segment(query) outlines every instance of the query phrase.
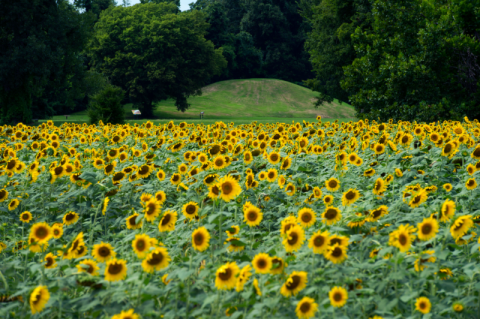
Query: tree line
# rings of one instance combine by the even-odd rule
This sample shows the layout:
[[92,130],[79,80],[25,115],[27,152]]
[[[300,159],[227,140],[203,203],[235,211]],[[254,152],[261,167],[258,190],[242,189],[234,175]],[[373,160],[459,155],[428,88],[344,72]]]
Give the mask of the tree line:
[[337,99],[355,106],[358,118],[430,121],[445,119],[478,118],[480,114],[478,85],[480,69],[477,59],[480,52],[480,0],[198,0],[190,5],[190,9],[181,13],[179,0],[141,0],[141,4],[126,6],[127,0],[117,4],[114,0],[0,0],[0,123],[29,122],[34,118],[43,118],[88,109],[92,120],[123,121],[114,115],[122,110],[122,104],[131,103],[147,117],[152,117],[156,102],[166,99],[174,99],[178,110],[184,111],[189,108],[188,97],[201,94],[201,88],[210,83],[222,80],[260,77],[280,79],[304,85],[320,93],[315,106]]

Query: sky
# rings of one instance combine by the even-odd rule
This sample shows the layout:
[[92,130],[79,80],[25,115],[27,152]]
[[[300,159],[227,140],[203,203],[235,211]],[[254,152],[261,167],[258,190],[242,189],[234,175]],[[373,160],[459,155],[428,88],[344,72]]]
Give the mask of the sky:
[[[195,2],[195,0],[180,0],[181,5],[180,8],[182,11],[190,9],[189,8],[189,4],[193,2]],[[141,2],[139,1],[141,0],[130,0],[130,4],[133,5]],[[117,0],[118,3],[120,3],[123,1],[119,1]]]

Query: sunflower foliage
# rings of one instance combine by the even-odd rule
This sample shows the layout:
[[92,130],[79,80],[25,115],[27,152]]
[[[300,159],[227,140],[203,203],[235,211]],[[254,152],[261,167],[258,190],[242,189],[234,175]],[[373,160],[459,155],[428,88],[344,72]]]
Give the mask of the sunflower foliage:
[[179,124],[105,125],[67,124],[57,127],[51,122],[35,127],[22,125],[1,127],[0,252],[0,318],[224,318],[421,318],[472,318],[477,316],[480,303],[478,226],[480,222],[478,175],[480,168],[479,121],[429,123],[323,122],[319,116],[316,122],[236,125],[219,122],[212,125]]

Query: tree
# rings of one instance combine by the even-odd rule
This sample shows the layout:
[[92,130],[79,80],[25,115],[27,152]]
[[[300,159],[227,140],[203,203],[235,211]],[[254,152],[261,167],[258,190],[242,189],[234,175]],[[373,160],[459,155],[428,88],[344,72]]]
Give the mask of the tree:
[[352,37],[357,57],[350,66],[345,67],[345,79],[341,82],[342,86],[350,95],[350,100],[356,109],[358,118],[405,120],[434,121],[442,119],[461,119],[464,115],[474,119],[480,116],[480,94],[479,90],[480,70],[478,59],[480,52],[480,23],[479,0],[466,1],[462,0],[445,1],[441,0],[398,0],[394,2],[386,0],[375,0],[373,7],[373,21],[371,30],[363,31],[358,27]]
[[149,3],[157,3],[155,4],[164,3],[172,3],[176,5],[178,7],[180,7],[180,0],[140,0],[140,3],[144,4]]
[[343,67],[351,65],[356,56],[351,37],[357,27],[363,30],[369,29],[371,24],[371,0],[300,0],[301,15],[310,23],[312,29],[305,44],[305,48],[308,52],[315,76],[315,78],[306,81],[307,86],[321,94],[315,105],[320,105],[324,102],[330,102],[335,98],[341,101],[348,101],[348,93],[342,89],[340,83],[344,78],[344,72]]
[[120,88],[109,84],[102,90],[93,96],[88,111],[88,115],[90,119],[90,123],[98,123],[100,120],[104,123],[123,124],[125,119],[125,112],[123,108],[122,102],[124,97],[125,92]]
[[298,12],[298,6],[296,0],[203,0],[199,0],[190,6],[192,10],[197,10],[205,13],[209,24],[207,39],[211,40],[217,48],[223,48],[225,57],[228,61],[228,67],[221,76],[215,78],[215,80],[222,80],[236,78],[263,77],[283,79],[294,82],[302,81],[312,76],[310,71],[311,67],[308,57],[303,48],[309,26],[302,19]]
[[115,0],[74,0],[74,5],[78,8],[83,9],[87,12],[89,12],[95,14],[97,18],[100,16],[101,12],[102,12],[111,6],[115,6],[116,5]]
[[189,106],[186,99],[190,96],[201,94],[201,89],[213,75],[220,74],[227,64],[220,49],[214,49],[214,44],[204,38],[208,27],[204,16],[201,12],[195,11],[176,14],[178,8],[172,3],[163,3],[157,4],[149,3],[127,7],[120,7],[110,8],[102,14],[96,26],[96,32],[90,49],[94,68],[106,74],[114,85],[122,87],[131,101],[138,105],[145,117],[153,117],[153,103],[170,98],[176,99],[177,110],[185,111]]
[[[79,53],[84,49],[89,38],[93,23],[93,16],[89,14],[81,14],[65,0],[20,0],[16,1],[0,0],[0,45],[1,49],[0,54],[0,122],[7,123],[14,121],[30,122],[32,118],[32,101],[36,100],[45,95],[45,90],[48,86],[62,93],[69,92],[72,81],[72,75],[76,74],[83,62]],[[40,114],[49,110],[40,110]]]

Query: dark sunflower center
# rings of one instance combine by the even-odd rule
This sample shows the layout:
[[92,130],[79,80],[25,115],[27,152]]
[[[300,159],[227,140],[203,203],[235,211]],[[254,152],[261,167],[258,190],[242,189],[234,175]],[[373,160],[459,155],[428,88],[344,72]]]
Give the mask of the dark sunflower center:
[[230,268],[228,268],[224,271],[219,273],[219,277],[222,281],[226,281],[230,279],[232,276],[232,272]]
[[267,263],[265,259],[261,259],[257,261],[257,267],[260,269],[265,269],[267,267]]
[[138,216],[133,216],[129,218],[129,224],[133,226],[137,225],[136,224],[136,217]]
[[162,253],[152,253],[152,254],[151,258],[147,260],[147,262],[148,264],[153,266],[158,265],[163,261],[164,257]]
[[275,177],[275,173],[273,172],[269,172],[268,174],[268,178],[273,179]]
[[222,193],[225,195],[229,195],[233,190],[233,186],[230,182],[227,182],[223,183],[221,187],[222,189]]
[[275,161],[274,162],[278,160],[278,155],[276,154],[272,154],[270,157],[271,161]]
[[288,240],[288,244],[291,245],[295,245],[297,242],[299,238],[298,234],[296,232],[292,231],[288,236],[289,236]]
[[330,181],[329,182],[329,187],[332,188],[336,188],[337,186],[337,182],[334,180]]
[[29,217],[28,214],[22,214],[22,219],[24,220],[28,220]]
[[294,290],[300,285],[301,281],[301,280],[300,276],[296,275],[295,275],[290,278],[291,280],[286,284],[286,288],[289,290]]
[[433,229],[431,224],[426,224],[422,226],[421,230],[424,235],[427,235],[431,233]]
[[193,205],[188,205],[186,208],[186,213],[190,215],[193,214],[197,213],[196,212],[196,207]]
[[257,217],[257,213],[255,211],[251,211],[247,213],[247,219],[252,222],[255,221],[256,221]]
[[48,267],[52,265],[53,265],[54,261],[52,257],[48,257],[46,258],[46,262],[45,266]]
[[123,268],[123,266],[124,265],[115,263],[116,264],[110,264],[107,271],[108,271],[108,273],[112,275],[116,275],[122,272]]
[[301,218],[304,223],[309,223],[312,219],[312,215],[309,213],[304,213]]
[[338,213],[337,212],[335,209],[329,208],[326,213],[325,216],[326,219],[331,220],[336,218]]
[[353,200],[355,197],[355,193],[351,191],[347,192],[345,196],[347,200]]
[[41,240],[47,237],[48,234],[48,230],[44,227],[40,227],[36,230],[35,234],[37,238]]
[[75,217],[75,215],[70,213],[66,215],[66,221],[70,221],[74,219]]
[[333,299],[337,302],[338,302],[342,301],[343,297],[341,293],[340,292],[336,292],[333,296]]
[[480,157],[480,147],[478,147],[474,150],[473,155],[476,157]]
[[204,242],[204,235],[201,233],[196,233],[194,237],[194,241],[197,246],[199,246],[203,244]]
[[325,240],[326,239],[322,236],[318,236],[316,237],[315,237],[313,242],[315,247],[320,247],[324,244]]
[[422,302],[419,304],[419,308],[423,309],[422,310],[427,308],[427,307],[426,303]]
[[147,213],[145,214],[150,215],[154,213],[156,209],[156,205],[153,203],[151,203],[147,205]]
[[408,240],[407,241],[407,236],[405,234],[401,234],[398,239],[399,242],[402,246],[407,244]]
[[174,175],[172,179],[175,183],[176,182],[178,181],[180,177],[178,175]]
[[166,214],[162,219],[161,224],[162,222],[162,226],[164,226],[168,224],[170,222],[171,218],[170,214]]
[[141,167],[139,171],[140,172],[138,173],[143,175],[148,173],[149,171],[149,167],[144,165],[144,166]]
[[98,252],[98,254],[102,257],[106,257],[110,256],[110,249],[106,247],[101,247]]
[[335,247],[333,251],[332,252],[332,256],[337,258],[342,256],[343,254],[343,252],[341,248],[339,247]]
[[224,163],[223,159],[220,158],[215,160],[215,165],[218,166],[223,166]]
[[300,312],[305,314],[309,312],[311,308],[311,306],[309,302],[305,302],[301,304],[300,308]]

